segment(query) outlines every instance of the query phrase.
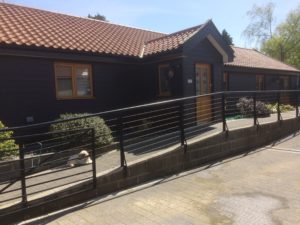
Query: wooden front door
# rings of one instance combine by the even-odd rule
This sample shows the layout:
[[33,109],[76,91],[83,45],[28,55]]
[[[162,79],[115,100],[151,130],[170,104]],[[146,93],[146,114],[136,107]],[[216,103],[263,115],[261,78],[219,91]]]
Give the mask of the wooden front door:
[[[202,64],[198,63],[197,65],[196,63],[196,94],[199,95],[205,95],[211,93],[211,65],[207,64]],[[210,121],[212,118],[211,96],[199,96],[196,101],[197,113],[197,122],[200,124],[204,122]]]

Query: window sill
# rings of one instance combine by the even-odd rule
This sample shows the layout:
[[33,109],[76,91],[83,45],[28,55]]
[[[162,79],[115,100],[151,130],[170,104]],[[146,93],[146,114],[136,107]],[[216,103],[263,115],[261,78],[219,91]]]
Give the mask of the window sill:
[[56,100],[92,100],[96,99],[96,97],[90,96],[88,97],[56,97]]

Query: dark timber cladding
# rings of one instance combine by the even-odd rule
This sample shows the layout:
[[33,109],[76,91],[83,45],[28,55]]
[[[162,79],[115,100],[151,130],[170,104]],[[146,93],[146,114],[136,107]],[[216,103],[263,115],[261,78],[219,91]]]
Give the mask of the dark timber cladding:
[[253,90],[276,90],[299,89],[299,70],[295,68],[277,60],[266,56],[258,51],[254,49],[249,49],[237,47],[232,47],[234,51],[235,55],[234,60],[225,64],[225,72],[227,73],[229,84],[228,90],[232,91]]
[[76,63],[87,63],[92,66],[93,76],[93,85],[94,95],[92,99],[82,99],[58,100],[56,96],[55,89],[54,62],[69,62],[61,59],[41,59],[24,57],[0,56],[1,79],[0,86],[0,99],[1,105],[0,118],[11,126],[25,123],[27,117],[33,117],[35,122],[53,119],[61,113],[70,112],[97,112],[109,109],[122,107],[138,103],[143,102],[146,94],[143,90],[147,85],[144,75],[140,65],[99,63],[82,61]]
[[[211,26],[204,27],[202,31],[191,38],[186,44],[183,49],[184,58],[183,61],[183,83],[184,95],[187,96],[195,95],[196,91],[195,80],[195,67],[197,63],[203,63],[211,65],[212,77],[212,92],[214,92],[222,90],[222,76],[224,69],[224,60],[232,60],[233,56],[233,51],[225,42],[214,25],[214,24],[209,25]],[[226,59],[224,57],[216,48],[213,44],[211,40],[214,40],[225,52],[222,54],[226,54]],[[188,82],[188,80],[192,80],[192,82]],[[208,36],[211,36],[210,41]]]

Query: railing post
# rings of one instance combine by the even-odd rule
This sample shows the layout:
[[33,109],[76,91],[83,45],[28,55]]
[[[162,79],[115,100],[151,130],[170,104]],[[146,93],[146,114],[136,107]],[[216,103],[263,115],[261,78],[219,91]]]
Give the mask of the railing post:
[[22,202],[23,204],[27,204],[27,199],[26,182],[25,165],[24,156],[24,152],[22,147],[20,147],[19,150],[19,154],[20,170],[20,176],[21,184],[22,198]]
[[280,92],[278,92],[277,95],[277,120],[280,121],[281,119],[280,104]]
[[225,102],[226,98],[225,100],[226,97],[224,91],[222,94],[222,120],[223,128],[223,132],[227,131],[226,116],[226,106]]
[[179,109],[180,119],[179,123],[180,133],[181,146],[184,150],[184,153],[186,153],[187,149],[187,145],[185,136],[184,123],[184,104],[182,100],[180,103]]
[[120,153],[120,163],[121,167],[125,168],[127,167],[126,162],[124,148],[124,138],[123,121],[123,116],[121,112],[120,112],[118,116],[118,126],[117,124],[119,136]]
[[96,153],[95,138],[95,131],[94,127],[91,131],[92,137],[92,162],[93,178],[93,188],[96,188],[97,186],[96,164]]
[[254,93],[253,100],[253,108],[254,112],[253,110],[254,115],[253,113],[254,119],[254,126],[258,125],[257,124],[257,111],[256,107],[257,97],[256,93]]
[[298,109],[299,101],[299,96],[298,92],[295,92],[296,98],[296,117],[299,117],[299,107]]

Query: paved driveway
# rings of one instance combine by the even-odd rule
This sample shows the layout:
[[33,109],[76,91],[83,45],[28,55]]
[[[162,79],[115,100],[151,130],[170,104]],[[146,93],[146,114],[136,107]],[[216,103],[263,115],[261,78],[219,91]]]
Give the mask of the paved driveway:
[[290,137],[274,145],[256,151],[246,156],[241,156],[202,168],[197,169],[164,179],[159,180],[128,190],[93,200],[77,206],[31,221],[24,222],[23,224],[115,224],[138,225],[147,224],[188,224],[205,225],[210,224],[219,225],[223,224],[246,225],[270,225],[274,224],[295,225],[300,224],[300,135],[295,137]]

